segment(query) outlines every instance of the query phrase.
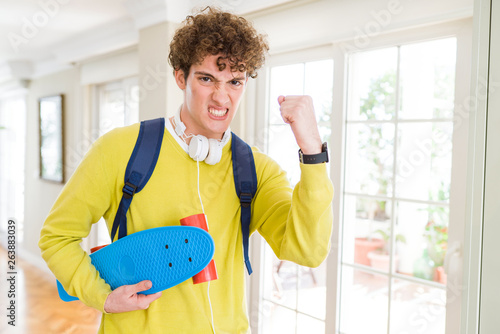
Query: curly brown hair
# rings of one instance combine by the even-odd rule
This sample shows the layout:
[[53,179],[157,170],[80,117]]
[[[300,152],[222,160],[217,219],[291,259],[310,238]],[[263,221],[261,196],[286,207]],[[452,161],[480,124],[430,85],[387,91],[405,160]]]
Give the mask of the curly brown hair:
[[186,79],[192,64],[200,64],[207,55],[223,55],[216,60],[219,70],[225,70],[226,64],[222,61],[226,60],[230,67],[231,71],[247,72],[247,76],[254,78],[258,75],[256,71],[264,64],[266,54],[269,48],[265,35],[258,34],[251,23],[243,18],[208,6],[195,16],[188,16],[181,27],[177,29],[170,45],[169,62],[175,70],[182,70]]

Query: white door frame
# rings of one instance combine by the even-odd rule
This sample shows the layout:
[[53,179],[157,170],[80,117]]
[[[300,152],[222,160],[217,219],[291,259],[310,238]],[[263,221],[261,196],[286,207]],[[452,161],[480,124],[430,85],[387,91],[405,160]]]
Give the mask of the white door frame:
[[469,151],[471,152],[468,165],[467,191],[468,195],[467,205],[466,246],[464,250],[464,288],[468,291],[463,295],[461,333],[496,333],[500,325],[500,319],[497,312],[500,306],[498,278],[500,274],[500,265],[498,260],[500,227],[499,220],[500,177],[498,171],[500,164],[500,133],[498,129],[500,122],[500,65],[496,60],[500,55],[500,1],[476,0],[474,10],[474,45],[473,50],[471,92],[470,129]]

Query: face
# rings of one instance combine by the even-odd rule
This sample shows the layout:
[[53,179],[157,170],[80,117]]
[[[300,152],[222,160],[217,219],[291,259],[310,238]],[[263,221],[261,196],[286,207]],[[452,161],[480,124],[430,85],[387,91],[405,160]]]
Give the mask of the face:
[[216,63],[218,56],[209,55],[205,57],[201,64],[193,64],[186,79],[182,70],[175,71],[175,78],[178,85],[184,92],[184,102],[181,111],[181,120],[186,126],[186,134],[202,135],[208,138],[221,139],[224,133],[229,127],[245,90],[247,81],[246,72],[231,72],[229,65],[227,64],[224,70],[220,71]]

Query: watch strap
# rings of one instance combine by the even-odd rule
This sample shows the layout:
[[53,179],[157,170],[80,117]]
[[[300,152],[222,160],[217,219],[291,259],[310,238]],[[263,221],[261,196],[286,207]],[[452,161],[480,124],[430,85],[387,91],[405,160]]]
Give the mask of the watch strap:
[[324,142],[322,146],[322,152],[318,154],[314,154],[310,155],[304,154],[303,153],[301,149],[299,149],[299,159],[301,163],[306,164],[317,164],[322,163],[329,162],[328,151],[326,142]]

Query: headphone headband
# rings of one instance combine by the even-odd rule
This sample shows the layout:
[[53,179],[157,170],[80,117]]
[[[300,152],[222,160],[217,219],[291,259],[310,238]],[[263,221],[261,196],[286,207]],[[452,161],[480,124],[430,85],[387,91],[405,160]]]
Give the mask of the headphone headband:
[[181,106],[174,115],[175,133],[184,141],[184,136],[188,136],[192,137],[188,148],[188,155],[196,161],[204,161],[208,164],[213,165],[220,161],[222,153],[222,150],[225,145],[231,138],[231,132],[230,127],[226,130],[221,140],[213,139],[208,139],[201,135],[185,134],[186,127],[180,118]]
[[178,136],[182,138],[184,136],[186,128],[185,124],[181,121],[180,116],[181,107],[180,107],[174,116],[175,128],[175,132],[176,132]]

